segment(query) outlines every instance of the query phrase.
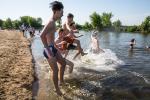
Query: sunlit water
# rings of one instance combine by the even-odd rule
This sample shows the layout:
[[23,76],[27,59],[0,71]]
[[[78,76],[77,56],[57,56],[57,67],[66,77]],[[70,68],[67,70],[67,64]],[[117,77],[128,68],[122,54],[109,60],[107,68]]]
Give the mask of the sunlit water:
[[[86,56],[80,57],[73,61],[72,59],[76,52],[71,50],[67,59],[71,60],[74,64],[74,72],[70,75],[65,71],[65,79],[68,84],[64,87],[62,87],[67,95],[69,99],[85,99],[89,99],[93,100],[94,99],[114,100],[118,99],[120,100],[124,99],[127,100],[146,99],[148,100],[150,96],[150,84],[149,86],[150,78],[150,51],[145,50],[144,47],[150,43],[150,35],[143,35],[139,33],[121,33],[103,32],[99,33],[100,46],[106,53],[94,54],[90,53],[90,32],[79,32],[85,36],[79,38],[81,42],[81,44],[84,49],[84,51],[88,53]],[[50,68],[46,60],[43,55],[43,46],[38,33],[32,40],[32,53],[34,57],[35,61],[35,69],[39,80],[36,84],[38,90],[36,94],[38,98],[45,98],[45,100],[49,100],[49,98],[56,98],[53,94],[53,84],[50,80]],[[133,38],[135,38],[137,43],[135,48],[133,51],[129,51],[129,41]]]

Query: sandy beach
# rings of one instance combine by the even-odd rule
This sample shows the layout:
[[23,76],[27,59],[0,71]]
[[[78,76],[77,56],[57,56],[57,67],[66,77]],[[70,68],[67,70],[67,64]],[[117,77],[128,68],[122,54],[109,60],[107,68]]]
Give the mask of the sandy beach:
[[29,45],[30,45],[29,41],[24,37],[22,35],[19,31],[0,31],[0,100],[31,100],[32,98],[32,83],[34,79],[34,72],[32,60],[32,56],[31,54]]

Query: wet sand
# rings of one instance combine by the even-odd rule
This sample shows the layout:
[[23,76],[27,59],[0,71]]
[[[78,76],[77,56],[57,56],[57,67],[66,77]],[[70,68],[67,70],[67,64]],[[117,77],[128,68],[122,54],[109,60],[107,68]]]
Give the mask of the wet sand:
[[32,60],[32,56],[31,54],[29,45],[30,45],[29,41],[25,38],[23,36],[19,31],[0,31],[0,100],[31,100],[32,98],[32,83],[34,79],[34,72]]

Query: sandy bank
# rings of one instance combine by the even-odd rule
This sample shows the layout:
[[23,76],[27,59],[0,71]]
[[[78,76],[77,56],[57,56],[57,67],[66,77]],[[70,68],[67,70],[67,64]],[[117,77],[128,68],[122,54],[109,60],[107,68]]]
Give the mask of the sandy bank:
[[30,45],[26,38],[24,38],[20,32],[16,31],[0,31],[0,100],[26,100],[24,99],[28,100],[32,99],[32,83],[34,79],[33,77],[34,75],[33,65],[32,61],[32,57],[29,46]]

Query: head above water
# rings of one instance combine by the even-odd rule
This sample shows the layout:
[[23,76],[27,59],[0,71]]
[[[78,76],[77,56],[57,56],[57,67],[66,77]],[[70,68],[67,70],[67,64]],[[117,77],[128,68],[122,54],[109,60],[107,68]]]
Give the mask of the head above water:
[[97,37],[98,35],[98,31],[93,31],[92,36],[93,37]]
[[50,7],[51,7],[54,14],[58,19],[62,17],[63,15],[63,10],[64,6],[63,6],[62,2],[56,1],[54,1],[50,3]]
[[131,42],[135,42],[135,41],[134,37],[132,40],[131,38]]

